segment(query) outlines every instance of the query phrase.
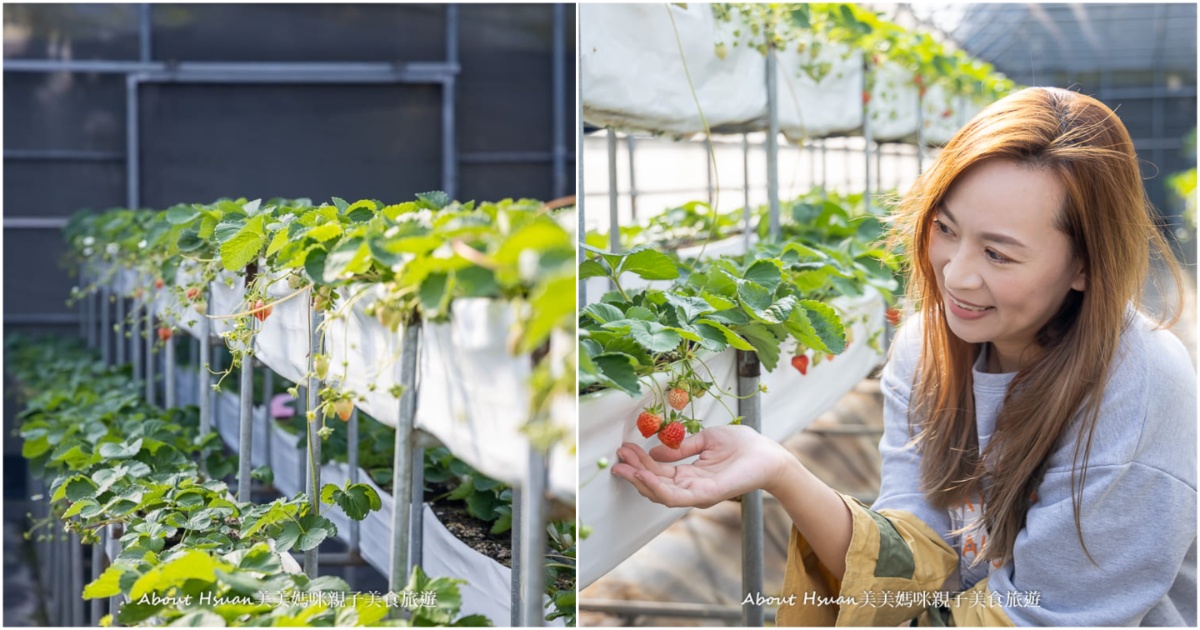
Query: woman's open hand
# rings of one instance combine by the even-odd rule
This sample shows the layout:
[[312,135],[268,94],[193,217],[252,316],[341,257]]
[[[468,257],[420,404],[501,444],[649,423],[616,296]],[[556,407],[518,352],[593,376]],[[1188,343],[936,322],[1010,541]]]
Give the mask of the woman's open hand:
[[[706,429],[685,439],[677,450],[660,445],[652,448],[648,454],[638,445],[626,442],[616,451],[620,462],[612,467],[612,473],[632,483],[642,495],[653,501],[671,507],[707,507],[755,489],[766,489],[779,479],[789,460],[794,463],[794,457],[776,442],[745,426],[720,426]],[[670,464],[697,454],[699,458],[692,463],[679,465]]]

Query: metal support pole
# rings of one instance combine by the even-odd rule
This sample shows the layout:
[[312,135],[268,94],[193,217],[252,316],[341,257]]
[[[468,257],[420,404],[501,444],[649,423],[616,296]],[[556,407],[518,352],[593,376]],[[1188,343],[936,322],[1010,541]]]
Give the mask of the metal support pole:
[[145,398],[148,404],[157,405],[156,388],[156,376],[155,363],[158,353],[155,352],[155,340],[157,336],[154,313],[153,300],[146,303],[146,332],[144,369],[146,378],[145,385]]
[[412,468],[410,524],[410,553],[409,566],[421,566],[423,562],[423,540],[424,502],[423,498],[424,470],[424,458],[425,448],[419,444],[414,431],[412,462]]
[[522,627],[522,591],[521,587],[522,563],[523,556],[521,543],[524,526],[523,521],[523,493],[521,489],[513,486],[511,507],[512,513],[512,527],[510,531],[511,546],[510,589],[510,625],[514,627]]
[[[352,412],[348,422],[348,441],[347,452],[350,484],[359,484],[359,414],[357,406]],[[349,553],[353,555],[359,553],[360,543],[360,522],[351,519],[349,537]]]
[[[871,178],[872,174],[871,149],[873,142],[873,137],[871,121],[872,104],[869,98],[864,105],[864,120],[863,124],[864,138],[865,187],[863,197],[866,211],[871,212]],[[872,69],[864,57],[863,68],[863,88],[864,94],[868,93],[868,74]]]
[[68,599],[71,603],[71,624],[77,626],[83,626],[85,622],[84,603],[82,595],[84,587],[83,552],[83,546],[79,535],[72,533],[69,543],[70,555],[70,568],[72,580],[72,587],[68,594]]
[[176,340],[173,334],[172,337],[166,340],[164,344],[164,350],[163,363],[165,408],[170,409],[175,408],[177,404],[175,376],[176,362]]
[[130,210],[138,207],[140,203],[139,194],[139,158],[139,135],[138,90],[140,79],[137,75],[131,74],[126,76],[127,117],[126,128],[127,203]]
[[132,365],[132,376],[135,381],[144,376],[142,361],[141,343],[142,339],[142,321],[141,317],[142,303],[142,299],[134,297],[130,313],[131,326],[130,351],[130,357]]
[[[125,305],[125,297],[117,294],[116,299],[115,332],[116,342],[115,351],[115,363],[120,366],[126,362],[126,353],[129,343],[126,339],[125,320],[126,320]],[[114,329],[110,328],[106,325],[106,334],[110,336],[114,335]]]
[[416,404],[416,377],[421,327],[421,322],[417,320],[404,325],[401,365],[401,384],[403,389],[400,401],[400,416],[395,435],[393,494],[394,499],[392,525],[392,555],[389,567],[389,591],[398,592],[407,584],[410,562],[409,549],[411,526],[412,465],[409,459],[413,453]]
[[565,50],[565,15],[566,7],[562,4],[554,4],[552,9],[553,27],[552,78],[552,105],[553,185],[555,198],[565,196],[567,189],[565,131]]
[[[79,335],[81,340],[86,340],[88,336],[88,329],[87,306],[86,298],[81,297],[78,302],[78,313],[80,330]],[[81,292],[86,287],[85,268],[80,264],[78,276],[78,287]]]
[[[309,314],[310,351],[308,370],[315,375],[308,380],[306,424],[307,428],[307,468],[306,472],[310,509],[311,513],[316,514],[320,513],[321,439],[318,433],[321,424],[318,393],[323,384],[315,376],[316,369],[314,363],[316,355],[323,352],[319,327],[323,319],[323,314],[310,305]],[[318,550],[314,548],[304,552],[304,570],[307,577],[314,578],[318,575]]]
[[[759,489],[744,494],[741,501],[742,522],[742,599],[746,599],[745,594],[756,595],[764,593],[764,559],[762,493]],[[739,413],[743,418],[743,424],[757,431],[761,431],[758,401],[759,376],[762,370],[757,356],[754,352],[738,350],[737,354],[738,376]],[[742,625],[749,627],[760,627],[764,625],[764,611],[762,605],[751,601],[743,605]]]
[[205,314],[200,316],[197,327],[199,332],[198,375],[199,380],[197,394],[199,410],[200,435],[205,437],[211,430],[212,423],[211,384],[212,375],[210,363],[213,355],[212,349],[211,322],[208,317],[211,312],[211,287],[207,287],[205,293]]
[[706,171],[706,187],[707,201],[710,207],[714,206],[715,202],[714,168],[715,152],[712,143],[706,138],[704,142]]
[[[263,395],[264,417],[264,427],[263,440],[265,451],[265,461],[267,466],[270,466],[272,461],[272,432],[273,424],[272,405],[274,385],[273,386],[274,372],[269,368],[264,368],[264,388]],[[357,457],[357,450],[350,451]],[[356,473],[352,470],[352,475]]]
[[[586,254],[582,246],[586,237],[584,180],[583,176],[584,140],[582,82],[576,80],[576,108],[577,128],[576,147],[577,233],[577,238],[579,243],[577,264],[582,264],[586,259]],[[587,303],[586,279],[579,277],[577,303],[581,309]],[[578,78],[582,49],[577,44],[576,67],[576,77]],[[575,41],[579,42],[579,20],[576,18]]]
[[820,178],[820,183],[822,190],[826,189],[827,185],[828,166],[827,161],[827,149],[826,142],[823,138],[820,145],[820,159],[821,163]]
[[[457,198],[458,157],[456,141],[455,110],[456,81],[454,75],[448,75],[443,79],[442,122],[442,140],[443,162],[442,177],[444,190],[451,199]],[[448,63],[458,65],[458,7],[454,4],[446,4],[446,54]]]
[[[242,356],[239,391],[240,422],[239,427],[238,458],[238,484],[237,497],[239,502],[251,502],[251,481],[253,430],[253,385],[254,363],[253,345],[252,340]],[[254,320],[251,320],[251,334],[253,335]]]
[[751,244],[751,232],[753,231],[752,220],[752,212],[750,202],[750,185],[749,178],[750,168],[749,164],[750,160],[750,151],[748,138],[748,134],[742,133],[742,139],[743,161],[743,182],[744,204],[743,212],[744,226],[743,238],[744,242],[744,251],[749,253]]
[[545,582],[544,559],[546,544],[546,515],[545,494],[548,478],[547,460],[543,455],[530,445],[527,476],[522,490],[524,495],[520,509],[522,517],[521,544],[521,569],[522,627],[544,627],[543,596]]
[[766,69],[767,97],[769,121],[767,137],[767,163],[770,241],[779,241],[780,235],[780,216],[778,161],[778,136],[780,131],[779,124],[776,50],[772,46],[768,49]]
[[[96,327],[98,325],[97,320],[97,314],[99,298],[99,294],[96,289],[92,289],[87,295],[85,299],[86,315],[86,332],[85,336],[88,348],[96,348],[98,344],[98,339]],[[90,285],[90,273],[87,277]]]
[[610,251],[617,252],[621,251],[618,212],[618,184],[617,179],[616,132],[610,127],[607,131],[607,144],[610,220],[609,232],[610,240]]
[[[104,569],[102,565],[103,561],[103,549],[101,541],[91,545],[91,577],[93,581],[99,578]],[[94,626],[98,626],[102,615],[102,598],[91,599],[89,625]]]
[[923,171],[923,158],[925,142],[924,123],[924,111],[923,113],[924,96],[922,88],[918,88],[917,103],[917,138],[916,153],[917,173],[918,177]]
[[633,135],[626,136],[627,143],[629,174],[629,193],[631,209],[631,220],[636,223],[637,215],[637,203],[638,193],[636,185],[636,173],[635,162],[636,140]]

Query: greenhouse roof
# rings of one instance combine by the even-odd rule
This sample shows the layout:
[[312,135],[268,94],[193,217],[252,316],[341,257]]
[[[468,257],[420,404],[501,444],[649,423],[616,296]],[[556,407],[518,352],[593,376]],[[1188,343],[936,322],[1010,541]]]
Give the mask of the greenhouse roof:
[[1197,28],[1195,4],[1166,4],[1021,3],[1001,4],[912,5],[911,10],[916,18],[939,30],[971,55],[992,63],[1002,72],[1019,83],[1032,84],[1047,81],[1036,75],[1044,73],[1134,72],[1156,70],[1188,72],[1194,82]]

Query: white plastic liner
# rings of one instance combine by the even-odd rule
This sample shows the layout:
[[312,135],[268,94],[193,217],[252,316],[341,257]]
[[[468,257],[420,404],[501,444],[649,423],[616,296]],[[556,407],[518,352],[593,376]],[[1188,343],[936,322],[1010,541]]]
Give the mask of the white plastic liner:
[[[690,4],[687,9],[673,4],[585,4],[580,7],[580,65],[584,119],[595,125],[682,135],[704,132],[696,107],[697,97],[710,127],[741,124],[759,118],[766,109],[765,57],[745,45],[733,46],[736,23],[717,24],[708,5]],[[680,45],[695,87],[696,99],[692,94],[680,55]],[[724,61],[716,55],[716,43],[725,42],[728,53]],[[679,33],[678,42],[671,22],[672,14]],[[743,29],[743,39],[750,36],[748,29]]]
[[[579,413],[581,437],[579,518],[582,524],[593,528],[591,535],[579,543],[578,585],[582,590],[657,536],[691,508],[668,508],[644,499],[632,485],[610,474],[611,466],[617,462],[615,452],[622,442],[630,441],[648,448],[659,444],[657,437],[643,438],[636,428],[636,416],[655,401],[654,392],[643,386],[643,395],[635,399],[620,391],[609,390],[580,397]],[[849,321],[866,315],[866,322],[852,325],[855,342],[843,355],[809,368],[808,376],[801,376],[790,364],[789,354],[782,354],[775,372],[764,372],[759,381],[768,386],[768,393],[759,396],[762,413],[762,433],[778,441],[804,428],[871,372],[883,357],[864,344],[871,331],[882,330],[883,302],[878,295],[854,300],[842,299],[834,301]],[[735,351],[731,349],[705,360],[720,388],[736,394]],[[709,395],[697,401],[696,416],[706,427],[727,424],[734,416]],[[671,379],[669,374],[657,373],[652,377],[662,388]],[[602,470],[596,464],[603,459],[609,461],[610,467]],[[736,400],[726,402],[736,415]]]
[[[861,96],[863,89],[862,52],[842,44],[822,43],[818,52],[814,54],[811,39],[802,53],[793,48],[777,51],[777,91],[780,129],[790,141],[799,141],[803,139],[852,132],[861,128],[864,116]],[[830,63],[830,71],[818,82],[806,71],[805,66]]]
[[[275,302],[295,292],[289,288],[284,277],[280,276],[269,284],[266,292],[270,297],[273,304],[271,315],[260,324],[256,318],[253,323],[259,327],[255,337],[254,350],[257,358],[286,380],[302,385],[308,385],[304,377],[307,373],[308,357],[310,352],[309,319],[310,291],[306,290],[283,302]],[[248,310],[252,305],[246,305]]]
[[871,129],[873,138],[877,141],[893,141],[907,139],[916,135],[918,127],[917,115],[918,95],[918,88],[913,82],[913,75],[893,62],[885,62],[875,69],[875,81],[871,94]]

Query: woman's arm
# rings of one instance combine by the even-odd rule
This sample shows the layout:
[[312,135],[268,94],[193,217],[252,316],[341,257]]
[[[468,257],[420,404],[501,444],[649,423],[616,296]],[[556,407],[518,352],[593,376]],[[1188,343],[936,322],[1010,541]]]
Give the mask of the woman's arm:
[[[759,488],[775,496],[823,564],[840,580],[845,571],[845,559],[851,536],[852,518],[848,508],[839,494],[818,479],[781,445],[745,426],[722,426],[707,429],[684,440],[678,450],[659,445],[647,453],[636,444],[626,443],[618,451],[619,464],[613,467],[613,473],[631,482],[644,497],[671,507],[706,507]],[[699,454],[694,463],[676,465],[672,463]]]

